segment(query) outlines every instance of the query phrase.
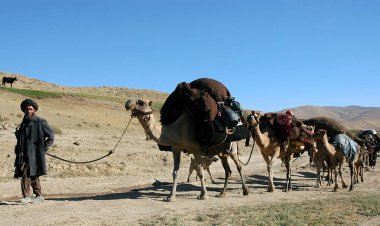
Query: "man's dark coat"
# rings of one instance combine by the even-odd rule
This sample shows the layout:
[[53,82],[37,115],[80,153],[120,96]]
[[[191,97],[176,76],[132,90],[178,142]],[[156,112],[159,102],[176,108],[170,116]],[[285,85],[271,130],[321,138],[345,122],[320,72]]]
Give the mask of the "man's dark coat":
[[47,174],[47,171],[45,157],[45,153],[48,149],[54,142],[54,132],[45,120],[37,116],[33,116],[30,120],[24,119],[20,126],[20,129],[16,133],[17,141],[17,145],[15,149],[16,154],[15,167],[15,178],[22,177],[22,169],[25,159],[28,159],[29,164],[30,168],[30,176],[36,176],[36,177]]

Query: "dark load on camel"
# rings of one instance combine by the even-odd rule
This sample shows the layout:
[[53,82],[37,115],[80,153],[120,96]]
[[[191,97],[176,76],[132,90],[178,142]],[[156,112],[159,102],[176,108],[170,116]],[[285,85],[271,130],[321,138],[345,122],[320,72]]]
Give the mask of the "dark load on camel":
[[332,119],[327,117],[314,117],[316,118],[306,119],[308,120],[303,120],[303,123],[307,125],[311,125],[315,126],[315,131],[320,130],[318,129],[323,129],[327,131],[327,135],[329,138],[329,143],[332,143],[334,137],[339,134],[345,134],[360,145],[362,145],[363,141],[352,132],[348,130],[345,126],[335,120]]
[[377,143],[380,144],[380,138],[376,131],[373,129],[366,129],[368,130],[363,130],[359,132],[358,133],[358,137],[365,140],[368,139],[372,140]]
[[313,135],[311,130],[305,126],[303,122],[295,118],[293,112],[289,110],[285,113],[266,113],[260,118],[260,122],[267,122],[267,125],[271,125],[276,136],[280,141],[284,142],[288,140],[291,141],[299,141],[308,144],[313,145],[313,138],[312,140]]
[[191,112],[195,119],[197,131],[197,138],[199,143],[206,149],[210,147],[224,143],[245,139],[250,136],[249,130],[241,123],[242,115],[242,110],[240,104],[234,98],[224,84],[216,80],[207,78],[200,78],[189,83],[183,82],[178,84],[175,90],[169,95],[160,111],[161,115],[161,125],[168,125],[176,121],[183,111],[187,110]]

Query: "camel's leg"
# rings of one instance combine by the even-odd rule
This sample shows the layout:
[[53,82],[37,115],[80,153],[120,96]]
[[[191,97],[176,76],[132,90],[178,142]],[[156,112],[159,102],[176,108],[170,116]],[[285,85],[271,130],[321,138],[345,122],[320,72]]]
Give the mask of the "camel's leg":
[[361,180],[361,182],[364,182],[364,168],[362,164],[360,166],[360,171],[359,169]]
[[215,183],[215,181],[212,176],[209,168],[206,169],[211,179],[212,183]]
[[181,151],[177,150],[172,150],[173,158],[174,162],[173,173],[172,171],[173,181],[172,190],[169,196],[163,200],[169,202],[177,200],[176,199],[176,191],[178,179],[179,170],[181,157]]
[[315,187],[317,188],[321,188],[322,187],[321,172],[321,165],[319,160],[316,164],[317,172],[317,182]]
[[355,184],[359,183],[359,179],[358,170],[357,171],[358,167],[355,163],[354,168],[355,166],[354,177],[354,182]]
[[228,184],[229,178],[232,172],[228,163],[228,161],[227,156],[220,156],[221,162],[223,167],[225,171],[225,180],[224,187],[222,191],[218,196],[219,197],[225,197]]
[[190,168],[189,171],[187,182],[190,182],[190,177],[191,175],[194,170],[194,168]]
[[342,161],[338,163],[338,172],[340,177],[342,181],[342,186],[343,188],[347,188],[348,187],[343,177],[342,170],[343,161]]
[[337,166],[336,165],[333,167],[334,173],[334,179],[335,177],[334,182],[335,180],[334,184],[335,183],[333,191],[335,191],[333,192],[337,191],[338,187],[337,177],[338,178]]
[[329,186],[333,185],[331,184],[334,183],[333,176],[333,166],[331,166],[331,163],[328,167],[328,186]]
[[268,187],[267,191],[270,192],[271,192],[275,191],[275,187],[273,179],[273,169],[272,171],[273,165],[274,163],[278,155],[279,155],[280,149],[278,149],[274,152],[276,153],[269,159],[269,156],[262,152],[261,152],[264,159],[267,165],[268,179]]
[[190,177],[193,172],[195,168],[195,164],[194,163],[196,162],[192,161],[191,161],[189,169],[189,172],[187,182],[190,182]]
[[290,190],[292,185],[291,184],[291,159],[293,155],[293,153],[290,154],[285,156],[285,163],[287,171],[287,175],[286,184],[284,191],[287,192]]
[[204,171],[200,160],[201,158],[201,156],[195,156],[196,164],[196,170],[197,174],[200,179],[201,185],[201,194],[197,198],[201,200],[205,200],[208,199],[207,192],[205,185],[204,176]]
[[349,162],[349,166],[350,172],[351,181],[349,191],[352,191],[354,188],[354,175],[355,171],[354,173],[355,170],[352,162]]
[[[244,180],[244,178],[242,172],[242,167],[238,160],[237,155],[233,153],[235,152],[233,151],[229,152],[232,154],[229,155],[234,162],[236,166],[240,176],[242,183],[243,195],[246,196],[250,193],[249,192]],[[230,147],[233,148],[235,147]],[[233,143],[232,145],[234,145]]]
[[269,159],[269,156],[265,155],[263,152],[262,155],[267,165],[268,179],[268,186],[267,190],[268,192],[272,192],[276,189],[275,188],[273,180],[273,177],[272,166]]
[[369,153],[370,152],[366,151],[365,160],[366,171],[369,171]]

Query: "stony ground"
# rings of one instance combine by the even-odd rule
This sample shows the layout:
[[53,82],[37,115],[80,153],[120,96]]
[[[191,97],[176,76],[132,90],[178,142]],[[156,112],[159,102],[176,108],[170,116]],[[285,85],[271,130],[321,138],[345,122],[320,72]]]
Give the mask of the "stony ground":
[[[191,183],[186,183],[190,157],[183,154],[176,202],[163,202],[163,198],[169,194],[173,162],[171,153],[159,151],[155,143],[145,140],[145,136],[136,119],[132,120],[131,124],[116,150],[114,154],[98,162],[87,164],[73,164],[47,157],[47,162],[49,166],[48,175],[41,178],[46,201],[40,204],[20,204],[20,181],[13,178],[13,169],[15,137],[13,133],[22,116],[18,104],[26,97],[0,90],[1,125],[0,130],[0,162],[1,166],[0,175],[0,225],[129,225],[138,224],[139,220],[159,216],[192,213],[204,209],[216,209],[223,206],[259,205],[263,203],[292,202],[329,198],[339,195],[350,196],[356,193],[380,193],[379,173],[380,169],[365,171],[365,182],[358,184],[352,193],[343,188],[337,193],[331,192],[331,186],[320,189],[314,188],[315,180],[315,168],[309,165],[306,153],[293,163],[293,181],[296,189],[287,193],[281,191],[284,184],[285,169],[278,160],[274,168],[275,182],[278,190],[273,193],[266,192],[267,180],[266,166],[259,151],[255,150],[252,158],[248,165],[243,167],[244,178],[249,186],[250,196],[243,196],[239,176],[233,163],[230,163],[233,173],[227,197],[223,198],[214,197],[223,189],[224,175],[222,165],[218,161],[212,165],[211,171],[217,182],[213,185],[206,174],[207,188],[210,196],[209,200],[197,200],[200,190],[200,185],[193,174]],[[47,119],[57,132],[55,144],[51,149],[50,153],[76,161],[84,161],[96,158],[106,154],[115,146],[131,116],[124,109],[122,103],[97,99],[86,99],[74,97],[65,97],[56,99],[36,99],[40,106],[39,115]],[[241,161],[246,161],[252,147],[246,147],[240,142]],[[380,219],[374,218],[362,222],[367,225],[376,225]],[[348,180],[347,167],[343,176]]]

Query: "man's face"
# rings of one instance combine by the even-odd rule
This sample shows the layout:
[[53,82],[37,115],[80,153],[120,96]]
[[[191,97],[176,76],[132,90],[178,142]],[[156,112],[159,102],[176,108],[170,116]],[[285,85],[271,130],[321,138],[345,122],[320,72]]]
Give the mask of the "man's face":
[[27,106],[24,111],[26,117],[31,118],[33,117],[36,111],[33,106]]

